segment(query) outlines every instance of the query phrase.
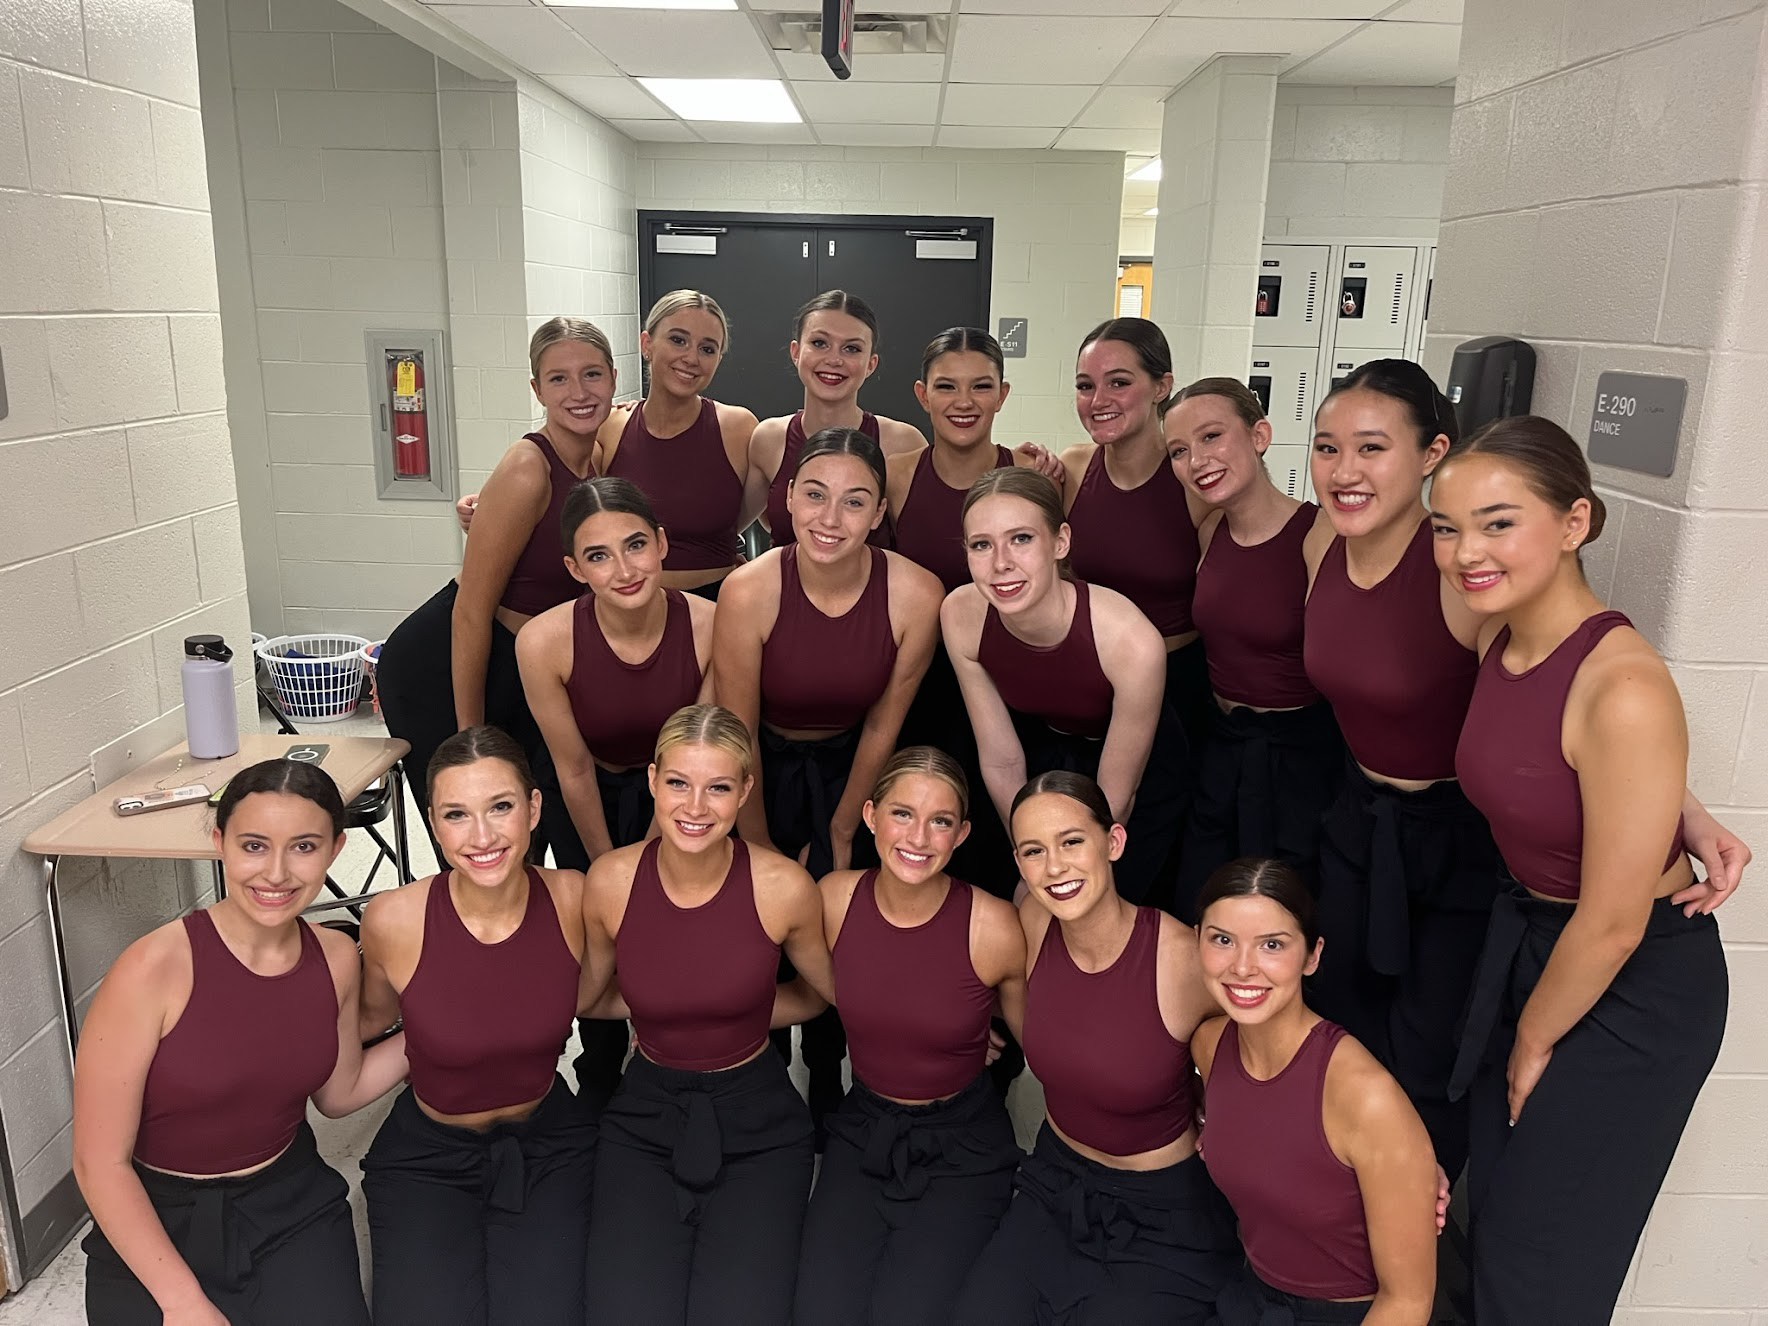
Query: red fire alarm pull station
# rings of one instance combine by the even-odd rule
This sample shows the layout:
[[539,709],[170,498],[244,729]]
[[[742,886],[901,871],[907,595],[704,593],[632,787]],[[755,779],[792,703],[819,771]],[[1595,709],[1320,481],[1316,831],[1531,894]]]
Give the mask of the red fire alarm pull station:
[[854,0],[822,0],[821,48],[823,57],[836,77],[844,81],[852,76],[853,47],[855,10]]
[[395,478],[401,479],[430,480],[431,470],[428,416],[425,401],[425,382],[422,351],[388,350],[386,354],[391,404]]

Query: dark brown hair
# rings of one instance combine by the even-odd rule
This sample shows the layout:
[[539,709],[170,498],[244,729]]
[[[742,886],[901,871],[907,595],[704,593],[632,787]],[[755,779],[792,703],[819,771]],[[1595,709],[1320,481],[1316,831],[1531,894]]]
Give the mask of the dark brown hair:
[[1243,422],[1250,427],[1264,420],[1266,415],[1257,395],[1244,383],[1236,379],[1225,377],[1208,377],[1192,383],[1176,391],[1169,400],[1168,409],[1183,401],[1210,396],[1221,397],[1229,402]]
[[818,294],[800,307],[795,316],[795,338],[802,338],[805,322],[811,314],[821,311],[840,312],[856,319],[866,326],[871,336],[871,349],[874,354],[880,350],[881,338],[877,318],[871,306],[861,298],[840,288]]
[[1590,504],[1589,529],[1582,546],[1595,542],[1604,528],[1607,507],[1595,492],[1587,459],[1575,440],[1558,424],[1538,416],[1512,416],[1490,422],[1469,438],[1452,446],[1442,464],[1466,456],[1487,455],[1514,467],[1532,492],[1562,514],[1567,513],[1579,498]]
[[329,774],[309,763],[278,758],[251,765],[229,779],[215,810],[216,827],[224,832],[238,805],[248,796],[259,793],[293,796],[310,801],[325,813],[331,821],[334,837],[345,832],[345,810],[338,787]]
[[1032,777],[1016,794],[1010,806],[1009,822],[1023,803],[1035,796],[1047,794],[1063,796],[1078,803],[1087,811],[1090,819],[1100,828],[1107,831],[1117,822],[1106,797],[1095,781],[1084,774],[1067,770],[1050,770]]
[[[1083,351],[1095,341],[1112,341],[1127,345],[1134,351],[1143,370],[1157,382],[1172,372],[1173,361],[1169,344],[1163,332],[1154,322],[1140,317],[1120,317],[1107,320],[1094,328],[1083,338],[1078,350]],[[1163,417],[1173,398],[1169,396],[1156,403],[1157,416]]]
[[468,766],[487,759],[501,760],[513,769],[525,795],[532,795],[537,785],[521,745],[501,729],[490,725],[479,725],[456,732],[438,746],[426,769],[426,795],[433,799],[434,787],[440,773],[448,769]]
[[1209,878],[1198,896],[1196,905],[1199,924],[1211,905],[1228,898],[1259,897],[1273,901],[1293,917],[1307,947],[1311,950],[1320,937],[1316,906],[1312,896],[1298,872],[1288,864],[1269,858],[1243,857],[1219,867]]
[[881,449],[875,440],[854,428],[832,427],[820,430],[808,439],[798,458],[793,476],[794,480],[808,462],[820,456],[843,454],[855,456],[864,462],[876,478],[878,499],[882,500],[886,491],[886,464]]
[[1327,395],[1326,401],[1351,390],[1364,390],[1392,399],[1405,407],[1411,422],[1418,432],[1420,450],[1427,450],[1437,435],[1446,436],[1452,445],[1460,439],[1460,431],[1454,408],[1424,369],[1415,362],[1399,359],[1379,359],[1363,364],[1337,383]]
[[[1057,535],[1066,521],[1061,492],[1052,480],[1030,467],[1008,466],[986,472],[972,484],[965,497],[961,512],[961,521],[965,521],[973,507],[986,498],[996,495],[1019,497],[1036,507],[1053,537]],[[1059,575],[1067,579],[1074,579],[1069,558],[1063,557],[1057,563]]]
[[656,534],[660,526],[647,497],[637,485],[628,479],[610,476],[599,476],[574,483],[561,510],[560,532],[565,554],[574,557],[577,552],[575,544],[578,529],[590,516],[606,512],[632,515],[642,520]]
[[1004,354],[997,339],[981,328],[958,326],[946,329],[933,338],[923,352],[921,364],[921,381],[927,381],[936,360],[947,354],[966,352],[981,353],[993,363],[998,374],[1004,377]]

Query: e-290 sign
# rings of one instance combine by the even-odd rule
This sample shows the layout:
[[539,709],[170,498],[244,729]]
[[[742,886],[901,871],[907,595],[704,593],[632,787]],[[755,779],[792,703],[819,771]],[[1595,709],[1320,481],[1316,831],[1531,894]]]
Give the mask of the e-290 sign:
[[1590,461],[1667,478],[1674,471],[1679,430],[1683,414],[1687,387],[1684,379],[1640,374],[1605,372],[1598,380],[1590,424],[1588,449]]

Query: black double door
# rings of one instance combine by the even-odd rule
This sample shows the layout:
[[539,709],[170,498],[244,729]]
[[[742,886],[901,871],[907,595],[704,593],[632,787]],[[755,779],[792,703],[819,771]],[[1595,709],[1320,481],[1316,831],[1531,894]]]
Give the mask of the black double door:
[[641,303],[645,309],[662,293],[683,288],[699,289],[717,299],[731,323],[727,353],[710,393],[714,398],[749,408],[760,418],[788,414],[801,407],[804,392],[788,357],[796,310],[820,292],[839,288],[861,297],[876,310],[881,330],[880,367],[860,393],[866,409],[924,427],[924,416],[913,394],[923,348],[940,330],[957,325],[987,326],[990,267],[988,221],[975,219],[714,216],[706,213],[641,212],[639,225]]

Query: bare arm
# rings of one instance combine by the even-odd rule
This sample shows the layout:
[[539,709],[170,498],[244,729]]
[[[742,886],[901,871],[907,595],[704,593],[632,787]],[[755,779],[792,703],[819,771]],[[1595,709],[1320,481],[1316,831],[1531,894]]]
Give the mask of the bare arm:
[[371,901],[364,910],[361,925],[361,974],[358,1043],[382,1033],[400,1021],[399,991],[388,972],[388,963],[394,961],[394,950],[401,947],[398,921],[390,912],[408,910],[406,906],[417,895],[401,896],[403,891],[390,891]]
[[879,445],[887,459],[896,456],[916,453],[928,446],[928,440],[921,430],[910,423],[880,416],[878,420],[880,434]]
[[613,848],[603,809],[593,759],[582,737],[566,686],[571,665],[574,604],[563,604],[533,619],[517,637],[516,651],[525,696],[553,760],[561,791],[580,841],[591,860]]
[[595,860],[586,874],[582,890],[582,910],[584,941],[578,1011],[585,1016],[612,1016],[603,1003],[618,992],[616,982],[616,938],[630,892],[633,868],[640,848],[622,848]]
[[753,788],[739,813],[738,827],[743,840],[754,846],[774,850],[767,828],[759,739],[760,723],[762,650],[778,614],[778,559],[772,552],[728,575],[721,591],[714,624],[713,662],[718,703],[739,717],[749,729],[752,743]]
[[1017,911],[1009,904],[970,886],[973,894],[970,938],[972,965],[979,978],[995,990],[999,1012],[1016,1038],[1022,1032],[1026,982],[1026,957],[1025,938]]
[[1165,685],[1165,653],[1159,633],[1127,599],[1099,586],[1091,586],[1093,615],[1100,663],[1114,690],[1112,714],[1102,748],[1097,780],[1120,824],[1128,822],[1159,721]]
[[517,442],[500,462],[483,489],[464,556],[451,621],[451,664],[457,728],[464,729],[484,722],[485,686],[495,614],[514,567],[546,508],[549,479],[546,462],[532,442]]
[[948,595],[941,609],[941,623],[948,655],[953,665],[978,746],[979,762],[987,790],[1004,826],[1010,823],[1010,803],[1026,780],[1026,758],[1010,713],[991,679],[976,659],[983,611],[979,593],[973,586],[962,586]]
[[780,943],[783,952],[812,990],[830,1004],[835,996],[831,956],[825,938],[822,895],[806,871],[774,851],[751,851],[751,869],[758,886],[757,899],[758,915],[766,932]]
[[320,929],[319,933],[338,996],[338,1057],[331,1076],[312,1096],[313,1104],[328,1118],[341,1118],[375,1101],[406,1079],[408,1070],[403,1032],[364,1051],[360,1029],[362,1019],[360,1006],[361,968],[355,944],[339,932]]

